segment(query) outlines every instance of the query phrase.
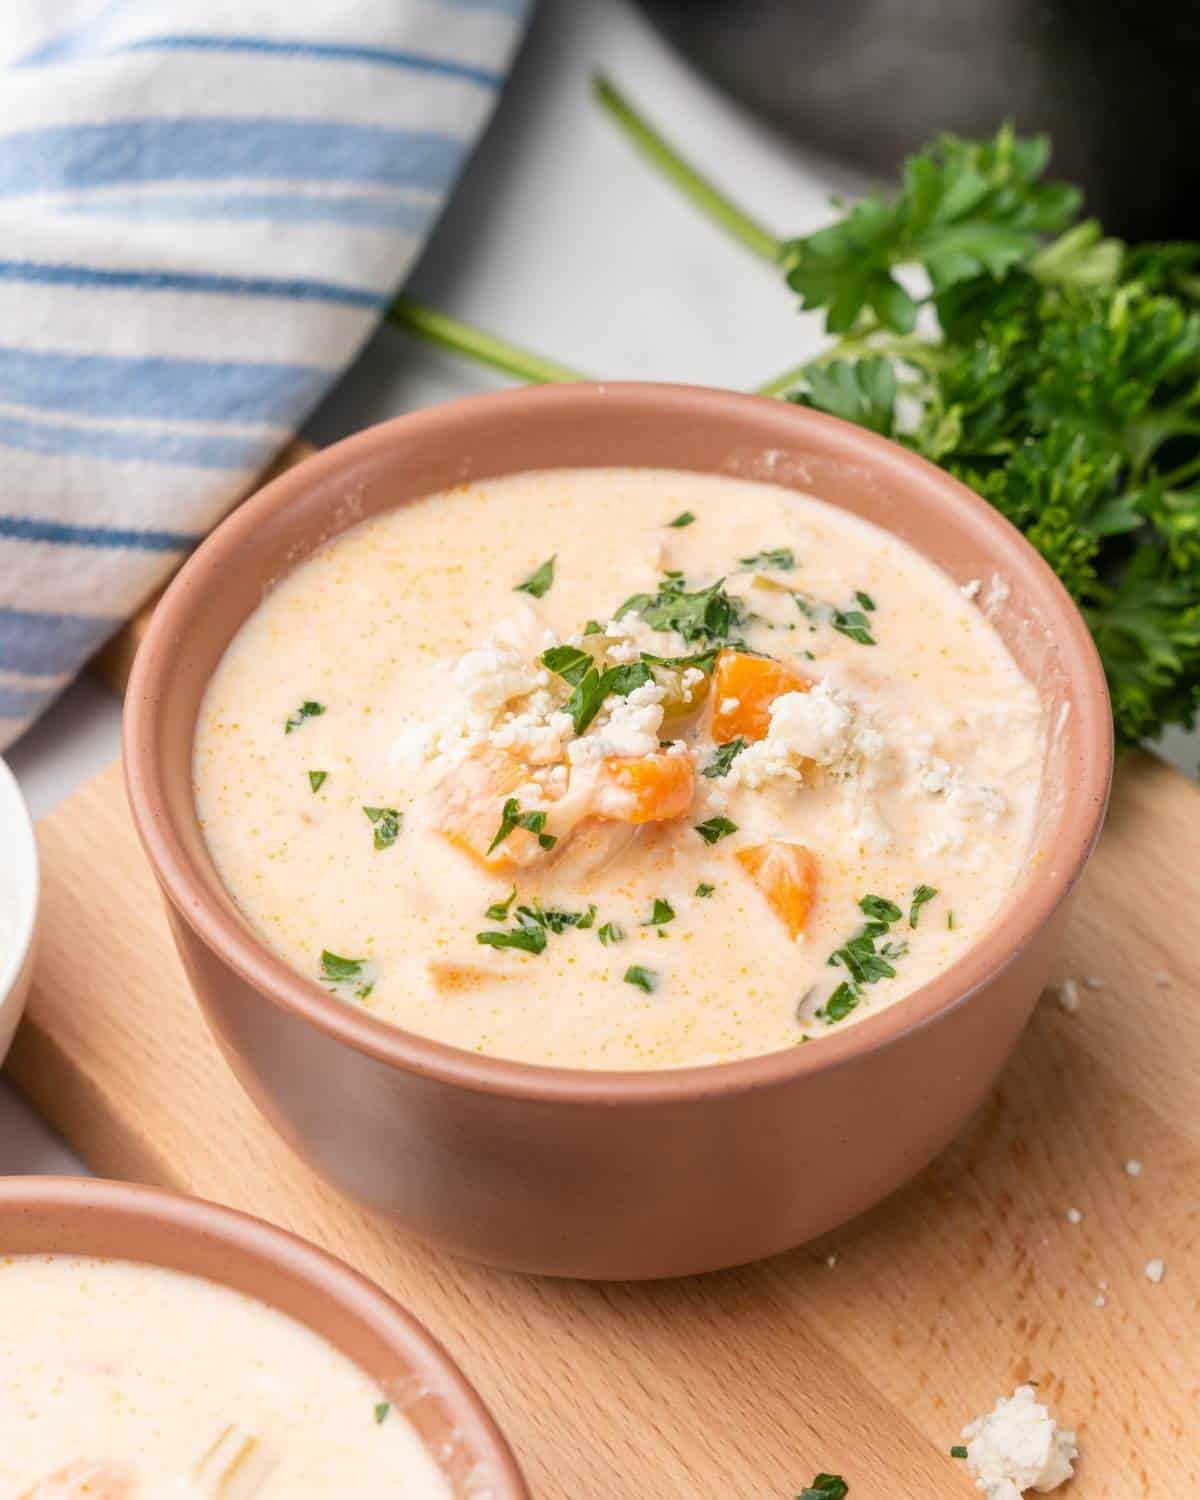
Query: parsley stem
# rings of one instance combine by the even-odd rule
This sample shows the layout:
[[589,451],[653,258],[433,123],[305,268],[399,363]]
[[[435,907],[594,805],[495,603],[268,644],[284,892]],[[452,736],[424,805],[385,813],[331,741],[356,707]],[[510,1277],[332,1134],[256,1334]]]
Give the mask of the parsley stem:
[[781,260],[784,247],[781,241],[739,207],[672,147],[605,75],[598,74],[593,77],[593,89],[598,102],[644,155],[703,212],[759,257],[774,263]]
[[386,314],[388,320],[424,340],[533,384],[577,382],[589,378],[572,368],[544,358],[465,323],[450,315],[401,295],[392,302]]
[[801,382],[806,371],[813,362],[811,359],[791,367],[771,380],[754,388],[752,394],[763,396],[782,396]]

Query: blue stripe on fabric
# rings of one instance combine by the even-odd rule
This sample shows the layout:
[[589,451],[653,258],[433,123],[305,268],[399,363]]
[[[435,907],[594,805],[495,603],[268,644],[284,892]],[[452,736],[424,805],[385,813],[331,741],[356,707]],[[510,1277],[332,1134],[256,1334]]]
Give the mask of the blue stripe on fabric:
[[403,231],[416,236],[427,232],[441,205],[388,196],[367,195],[297,196],[293,193],[195,195],[117,193],[54,206],[56,212],[74,215],[107,216],[146,220],[262,220],[280,222],[330,222]]
[[0,136],[0,192],[7,195],[121,184],[172,180],[273,179],[372,183],[441,190],[449,187],[461,162],[465,141],[437,131],[395,129],[327,121],[268,119],[257,117],[216,117],[212,118],[149,118],[46,127]]
[[311,365],[270,362],[249,362],[157,357],[141,358],[28,350],[0,344],[0,402],[101,417],[289,425],[314,405],[336,372]]
[[16,719],[30,718],[37,713],[67,685],[63,680],[51,686],[25,687],[7,683],[0,683],[0,717]]
[[83,56],[99,50],[94,44],[102,41],[114,17],[126,8],[126,0],[108,0],[95,13],[76,26],[49,38],[15,61],[18,68],[62,61],[72,57]]
[[0,608],[0,669],[47,676],[69,672],[77,668],[81,660],[94,651],[119,623],[111,617]]
[[0,414],[0,445],[54,457],[83,456],[112,461],[138,461],[164,465],[243,471],[256,469],[270,456],[272,440],[167,432],[144,432],[110,428],[77,427],[59,423],[34,422],[9,414]]
[[288,280],[195,273],[107,268],[26,261],[0,261],[0,280],[85,287],[197,293],[326,302],[374,310],[384,307],[390,299],[387,294],[369,289],[315,280]]
[[189,551],[203,539],[201,535],[158,530],[140,530],[113,527],[85,526],[20,517],[0,515],[0,539],[121,550],[133,550],[170,553]]
[[118,52],[158,50],[226,51],[363,63],[419,72],[466,81],[493,89],[501,86],[504,77],[496,71],[431,54],[353,44],[237,35],[165,34],[115,44],[107,51]]

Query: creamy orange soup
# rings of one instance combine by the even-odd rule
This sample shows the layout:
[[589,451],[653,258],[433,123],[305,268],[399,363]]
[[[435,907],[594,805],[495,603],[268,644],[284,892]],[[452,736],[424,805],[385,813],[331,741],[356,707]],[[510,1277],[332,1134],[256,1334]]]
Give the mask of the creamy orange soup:
[[339,536],[278,584],[231,642],[202,703],[193,757],[196,805],[217,870],[254,931],[295,969],[371,1015],[456,1046],[508,1058],[586,1068],[661,1068],[743,1057],[822,1037],[904,997],[977,941],[1029,861],[1045,741],[1040,702],[987,619],[988,589],[956,584],[897,538],[816,500],[770,485],[667,471],[611,469],[532,473],[462,486],[374,518]]
[[403,1414],[403,1403],[420,1393],[381,1391],[357,1366],[306,1328],[267,1306],[223,1286],[162,1268],[75,1256],[22,1256],[0,1260],[0,1495],[10,1500],[325,1500],[391,1495],[420,1500],[450,1500],[451,1488]]

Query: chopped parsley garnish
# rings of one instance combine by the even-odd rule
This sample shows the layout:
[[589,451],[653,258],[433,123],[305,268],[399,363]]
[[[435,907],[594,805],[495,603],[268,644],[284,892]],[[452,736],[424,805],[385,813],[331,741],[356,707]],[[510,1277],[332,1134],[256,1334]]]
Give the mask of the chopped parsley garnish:
[[588,670],[575,687],[565,706],[565,711],[571,715],[575,733],[580,736],[594,719],[608,696],[626,696],[635,689],[650,681],[652,677],[649,667],[640,662],[611,667],[600,673],[593,667]]
[[725,816],[715,816],[698,825],[694,825],[696,831],[708,845],[713,845],[725,837],[737,831],[737,825]]
[[828,966],[845,968],[850,977],[837,986],[816,1015],[827,1024],[834,1024],[849,1015],[861,1001],[864,987],[895,975],[894,961],[904,956],[908,949],[906,941],[887,939],[891,926],[903,918],[902,910],[896,903],[876,895],[867,894],[857,903],[868,920],[858,932],[829,956]]
[[876,604],[870,595],[863,591],[857,589],[854,596],[856,600],[863,610],[870,612],[876,611]]
[[706,778],[720,778],[727,775],[735,758],[747,747],[748,741],[743,737],[738,737],[720,746],[702,772]]
[[509,797],[503,805],[501,820],[497,832],[487,850],[489,856],[516,828],[522,828],[536,835],[540,847],[545,850],[552,849],[557,841],[556,837],[545,833],[546,812],[542,810],[526,813],[522,813],[518,799]]
[[594,658],[587,652],[568,644],[548,648],[539,659],[550,671],[560,676],[572,686],[577,685],[589,668],[594,667]]
[[624,981],[640,989],[647,994],[654,993],[658,986],[658,977],[655,972],[638,965],[632,965],[624,972]]
[[955,915],[953,910],[947,911],[947,922],[946,920],[947,929],[954,930],[956,925]]
[[610,921],[601,925],[597,932],[600,943],[605,946],[624,941],[626,936],[624,929],[618,924]]
[[789,571],[795,569],[795,558],[793,548],[778,548],[765,550],[739,560],[743,567],[760,567],[784,571]]
[[299,707],[296,712],[285,720],[285,734],[289,734],[301,727],[306,720],[323,715],[326,711],[326,706],[313,700],[305,700]]
[[394,808],[364,806],[362,810],[374,826],[374,846],[376,850],[383,850],[393,845],[403,824],[403,815]]
[[386,1402],[380,1402],[374,1406],[374,1420],[377,1425],[382,1424],[388,1416],[390,1411],[390,1403]]
[[322,770],[311,770],[307,773],[311,792],[316,793],[327,779],[328,773]]
[[597,620],[591,619],[586,624],[582,633],[585,637],[588,636],[603,633],[603,627]]
[[707,588],[692,592],[686,591],[684,578],[677,572],[667,572],[656,594],[635,594],[625,601],[617,612],[617,618],[636,611],[650,627],[657,630],[675,630],[686,642],[706,644],[729,641],[744,617],[740,600],[727,595],[722,578]]
[[343,985],[355,985],[353,992],[356,998],[366,999],[374,988],[374,980],[368,980],[363,972],[368,960],[347,958],[326,949],[320,955],[321,978],[328,988],[334,990]]
[[696,518],[692,512],[685,510],[668,523],[669,527],[677,529],[683,528],[694,523]]
[[812,1483],[800,1492],[796,1500],[845,1500],[850,1488],[841,1476],[824,1473],[814,1476]]
[[[592,903],[584,913],[544,907],[536,900],[533,904],[516,906],[515,925],[507,930],[490,930],[477,933],[476,940],[481,944],[501,949],[513,949],[539,954],[545,950],[548,934],[559,935],[572,928],[583,930],[590,929],[595,923],[598,908]],[[505,920],[516,894],[515,889],[504,903],[497,903],[487,909],[486,915],[494,920]]]
[[640,925],[659,927],[674,920],[676,914],[673,908],[665,898],[655,898],[651,915]]
[[938,893],[937,889],[923,883],[915,888],[912,895],[909,917],[909,926],[913,929],[917,929],[921,907],[928,902],[936,897]]
[[525,580],[514,587],[514,591],[525,592],[536,598],[541,598],[548,592],[554,581],[554,574],[556,555],[552,555]]
[[957,1444],[950,1448],[949,1453],[952,1458],[965,1460],[968,1456],[968,1450],[965,1445]]
[[696,886],[694,894],[697,898],[707,898],[712,896],[715,891],[715,886],[706,882],[701,882]]
[[506,920],[517,893],[515,884],[506,899],[501,902],[494,902],[485,909],[485,916],[494,921],[502,921]]
[[539,955],[545,949],[547,940],[545,929],[537,925],[529,925],[518,919],[518,924],[510,930],[489,930],[476,933],[476,942],[499,949],[515,949]]
[[712,673],[716,659],[720,652],[721,647],[713,647],[706,650],[688,655],[673,657],[664,657],[645,652],[641,652],[641,661],[649,665],[681,670],[691,667],[697,668],[708,674]]
[[899,906],[887,899],[870,894],[860,899],[858,904],[863,913],[874,922],[893,923],[901,919],[902,913]]
[[857,643],[870,646],[877,644],[870,630],[870,623],[865,613],[860,610],[848,610],[834,609],[830,621],[834,629]]

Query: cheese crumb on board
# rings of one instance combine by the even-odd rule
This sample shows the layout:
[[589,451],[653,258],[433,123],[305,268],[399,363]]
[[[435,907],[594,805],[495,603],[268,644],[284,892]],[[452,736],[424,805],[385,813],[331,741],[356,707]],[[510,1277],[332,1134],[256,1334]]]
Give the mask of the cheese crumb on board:
[[1082,1213],[1076,1208],[1072,1207],[1068,1207],[1065,1214],[1067,1221],[1072,1224],[1079,1224],[1082,1219]]
[[1165,1262],[1160,1258],[1156,1257],[1147,1262],[1144,1269],[1145,1276],[1153,1284],[1161,1283],[1165,1274]]
[[966,1462],[979,1490],[990,1500],[1020,1500],[1027,1490],[1047,1493],[1072,1477],[1078,1451],[1074,1432],[1059,1428],[1047,1408],[1036,1400],[1034,1387],[1023,1384],[1009,1398],[1000,1398],[991,1412],[964,1427],[961,1435],[967,1447]]
[[1142,1164],[1140,1160],[1131,1158],[1125,1162],[1125,1172],[1132,1177],[1136,1177],[1141,1175],[1143,1168]]
[[1079,988],[1076,979],[1068,978],[1061,981],[1057,987],[1057,997],[1060,1008],[1066,1012],[1071,1013],[1078,1011],[1080,1004]]

